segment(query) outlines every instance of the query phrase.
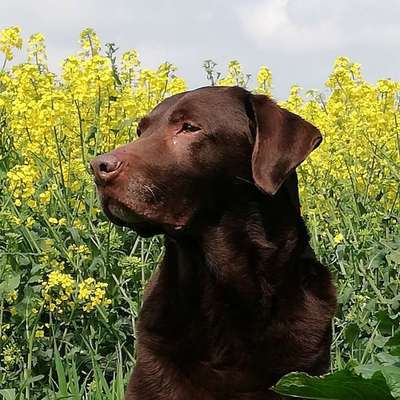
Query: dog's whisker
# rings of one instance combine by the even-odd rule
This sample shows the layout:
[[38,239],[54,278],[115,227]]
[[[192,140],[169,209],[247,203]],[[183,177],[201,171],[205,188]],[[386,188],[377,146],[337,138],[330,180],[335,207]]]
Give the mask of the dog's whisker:
[[235,176],[235,179],[237,179],[244,182],[249,184],[253,186],[255,186],[254,182],[246,179],[239,176]]
[[[153,189],[148,185],[145,184],[143,185],[144,189],[145,189],[150,192],[154,200],[154,201],[158,202],[159,200],[156,195]],[[160,191],[157,187],[153,186],[159,191]]]

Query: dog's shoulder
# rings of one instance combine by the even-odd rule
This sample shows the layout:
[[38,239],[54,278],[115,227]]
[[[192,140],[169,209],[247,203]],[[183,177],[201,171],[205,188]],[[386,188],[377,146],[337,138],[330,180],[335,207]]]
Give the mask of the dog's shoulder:
[[322,300],[335,301],[336,295],[332,274],[327,266],[318,261],[314,253],[307,252],[304,256],[300,257],[299,261],[297,265],[298,271],[301,277],[301,282],[303,290],[321,299]]

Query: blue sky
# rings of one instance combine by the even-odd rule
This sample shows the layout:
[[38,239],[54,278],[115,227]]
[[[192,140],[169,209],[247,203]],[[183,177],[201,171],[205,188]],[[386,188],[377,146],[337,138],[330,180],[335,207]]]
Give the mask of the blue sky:
[[207,83],[202,66],[203,60],[212,59],[218,63],[217,70],[224,71],[228,60],[238,59],[248,73],[255,75],[260,65],[267,65],[273,71],[274,95],[279,99],[286,98],[291,84],[298,84],[305,89],[322,89],[336,56],[345,55],[362,64],[363,75],[371,81],[382,78],[400,79],[400,0],[336,0],[332,2],[317,0],[219,0],[185,1],[149,0],[143,1],[125,0],[0,0],[0,28],[16,24],[21,27],[25,38],[36,31],[46,35],[49,63],[53,69],[57,69],[64,57],[77,51],[79,32],[86,27],[92,27],[104,42],[115,42],[122,52],[133,47],[138,51],[144,67],[153,67],[164,61],[169,61],[178,66],[178,74],[186,79],[190,88],[202,86]]

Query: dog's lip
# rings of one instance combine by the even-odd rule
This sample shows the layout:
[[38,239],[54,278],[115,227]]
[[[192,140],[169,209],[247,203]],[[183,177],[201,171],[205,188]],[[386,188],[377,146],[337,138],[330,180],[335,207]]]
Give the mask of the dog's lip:
[[110,199],[107,204],[106,206],[109,212],[116,217],[121,220],[129,224],[143,221],[143,218],[142,218],[128,207],[126,206],[122,203],[121,202]]
[[107,217],[114,223],[122,226],[133,227],[139,224],[140,225],[144,223],[150,223],[150,221],[134,212],[131,208],[127,206],[122,202],[118,200],[108,197],[102,197],[102,207]]
[[[104,213],[111,222],[119,226],[127,227],[136,231],[145,236],[147,231],[157,231],[161,229],[165,233],[170,232],[171,234],[185,231],[186,225],[184,224],[157,224],[145,216],[136,213],[134,210],[119,199],[109,194],[104,192],[104,190],[97,190],[101,201],[102,208]],[[150,235],[156,234],[155,232]]]

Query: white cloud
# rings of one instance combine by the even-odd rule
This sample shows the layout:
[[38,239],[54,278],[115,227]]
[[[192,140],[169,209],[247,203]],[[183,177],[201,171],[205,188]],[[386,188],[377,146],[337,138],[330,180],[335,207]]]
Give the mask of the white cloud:
[[340,37],[337,27],[333,20],[326,18],[316,18],[314,22],[306,22],[295,19],[289,12],[289,0],[266,0],[259,2],[240,6],[237,10],[239,19],[245,32],[261,47],[286,49],[292,51],[317,50],[321,48],[330,48],[334,47],[339,43]]
[[334,5],[321,0],[310,0],[306,2],[297,0],[261,0],[237,7],[236,12],[244,32],[260,48],[277,48],[285,51],[296,52],[340,49],[347,45],[375,45],[379,44],[390,45],[397,45],[398,36],[400,32],[400,25],[393,19],[393,15],[399,12],[399,5],[390,0],[382,2],[383,7],[377,10],[375,5],[369,1],[354,0],[351,4],[347,1],[341,0],[335,0]]
[[288,0],[273,0],[268,2],[256,4],[250,12],[250,15],[245,15],[248,13],[241,13],[242,18],[246,17],[252,23],[246,26],[252,28],[250,32],[256,31],[266,38],[274,34],[282,29],[287,29],[291,27],[291,25],[287,10]]

